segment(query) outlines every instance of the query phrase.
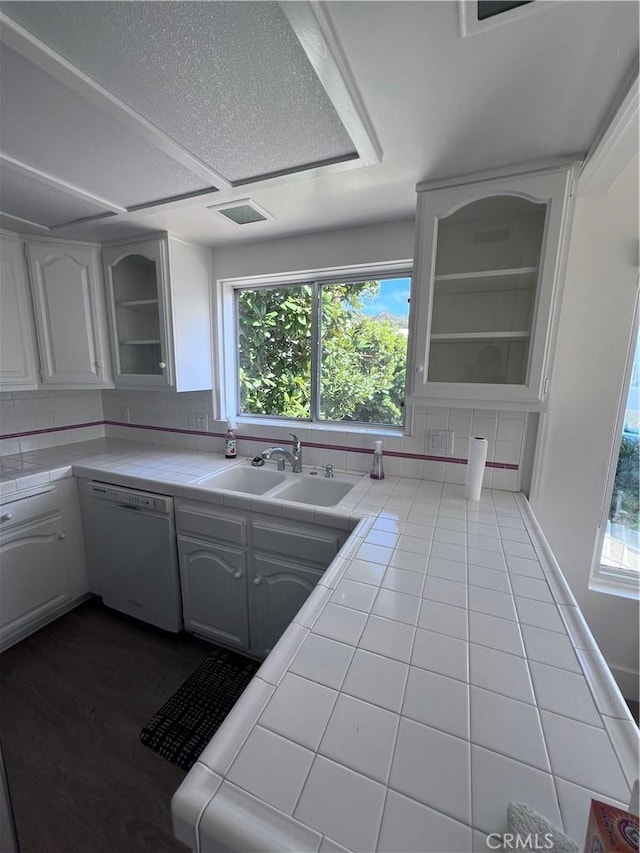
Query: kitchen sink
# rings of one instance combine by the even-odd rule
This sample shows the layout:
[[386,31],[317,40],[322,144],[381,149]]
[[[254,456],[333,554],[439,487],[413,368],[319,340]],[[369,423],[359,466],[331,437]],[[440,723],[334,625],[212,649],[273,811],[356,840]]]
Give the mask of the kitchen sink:
[[270,496],[278,499],[320,506],[335,506],[354,486],[357,480],[351,481],[345,479],[318,477],[308,475],[296,474],[294,479],[289,477],[285,484],[272,490]]
[[286,477],[285,473],[261,468],[243,467],[234,467],[234,468],[210,475],[197,481],[195,485],[206,488],[228,490],[257,495],[261,495],[285,481]]

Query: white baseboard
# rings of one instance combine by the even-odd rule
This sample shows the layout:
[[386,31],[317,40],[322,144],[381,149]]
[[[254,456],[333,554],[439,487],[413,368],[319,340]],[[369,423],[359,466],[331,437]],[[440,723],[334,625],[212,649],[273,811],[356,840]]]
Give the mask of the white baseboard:
[[626,667],[609,664],[611,671],[620,690],[625,699],[636,701],[640,701],[640,674],[639,672]]

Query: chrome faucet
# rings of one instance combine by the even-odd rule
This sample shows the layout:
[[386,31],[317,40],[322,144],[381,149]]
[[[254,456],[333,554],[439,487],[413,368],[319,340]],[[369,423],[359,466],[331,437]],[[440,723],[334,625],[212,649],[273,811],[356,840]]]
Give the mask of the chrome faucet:
[[266,449],[261,454],[263,459],[267,460],[274,456],[282,456],[282,460],[278,459],[278,468],[281,461],[284,468],[284,459],[289,461],[292,467],[294,473],[302,473],[302,450],[301,443],[297,436],[293,433],[288,433],[294,438],[292,452],[278,446]]

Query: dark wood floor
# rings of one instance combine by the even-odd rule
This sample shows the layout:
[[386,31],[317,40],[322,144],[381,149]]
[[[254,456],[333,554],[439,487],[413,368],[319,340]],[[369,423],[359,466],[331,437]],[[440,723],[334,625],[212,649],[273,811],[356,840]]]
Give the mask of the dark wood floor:
[[186,774],[139,743],[140,728],[208,654],[209,645],[186,635],[171,636],[103,608],[98,602],[90,601],[0,655],[0,736],[22,853],[162,853],[186,849],[172,837],[168,802]]

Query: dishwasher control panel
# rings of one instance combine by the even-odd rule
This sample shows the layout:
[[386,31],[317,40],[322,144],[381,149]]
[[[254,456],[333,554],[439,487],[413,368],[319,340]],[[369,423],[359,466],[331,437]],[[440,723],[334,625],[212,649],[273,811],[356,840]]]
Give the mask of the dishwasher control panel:
[[101,499],[108,502],[139,509],[165,513],[171,510],[172,499],[171,497],[142,492],[126,488],[120,488],[97,482],[91,482],[89,486],[89,491],[93,497]]

